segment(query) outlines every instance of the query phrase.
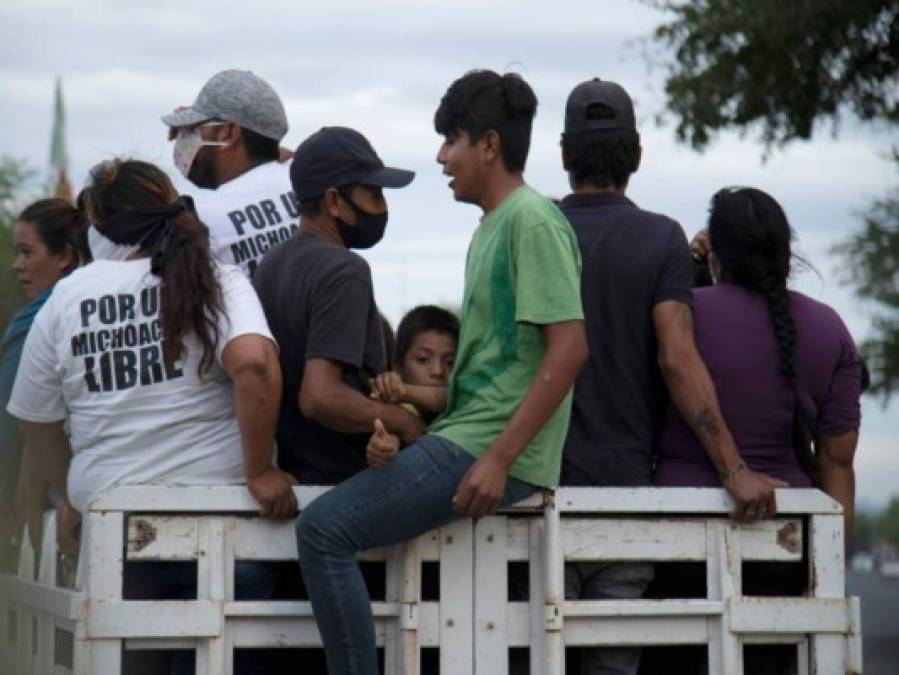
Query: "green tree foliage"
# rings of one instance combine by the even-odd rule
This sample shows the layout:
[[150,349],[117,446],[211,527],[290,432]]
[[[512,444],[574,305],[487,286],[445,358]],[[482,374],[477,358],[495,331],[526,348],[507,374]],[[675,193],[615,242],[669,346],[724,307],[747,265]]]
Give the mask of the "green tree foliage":
[[857,511],[855,515],[854,534],[852,544],[852,551],[870,551],[876,548],[878,543],[884,541],[899,545],[899,497],[894,497],[886,508],[880,511],[873,512]]
[[854,522],[853,535],[851,546],[853,551],[870,551],[877,537],[880,517],[879,514],[872,514],[864,512],[856,512]]
[[899,498],[893,498],[887,508],[877,519],[877,531],[880,536],[896,544],[899,544]]
[[33,174],[22,161],[3,156],[0,160],[0,330],[4,329],[13,313],[23,304],[24,300],[17,278],[12,269],[13,259],[13,230],[21,203],[22,191]]
[[899,385],[899,189],[893,194],[874,203],[865,214],[861,230],[833,249],[844,261],[847,280],[854,286],[855,294],[861,299],[873,302],[877,309],[872,321],[872,334],[862,345],[872,375],[871,392],[882,394],[885,402]]
[[767,146],[811,137],[817,121],[836,117],[845,106],[862,119],[899,122],[899,1],[890,0],[696,0],[689,2],[661,1],[652,4],[673,14],[673,20],[656,28],[655,39],[673,50],[675,60],[669,67],[666,84],[667,106],[677,119],[676,136],[698,149],[706,147],[715,131],[730,128],[744,130],[755,124],[761,125],[761,137]]
[[29,169],[23,161],[4,156],[0,158],[0,223],[8,224],[13,222],[18,213],[23,189],[28,181],[33,177],[33,171]]
[[[861,120],[876,121],[893,130],[899,121],[899,0],[695,0],[687,2],[649,0],[651,4],[668,13],[672,19],[656,28],[653,38],[673,53],[665,85],[667,110],[676,118],[676,137],[699,151],[707,147],[717,132],[732,128],[742,132],[757,129],[766,148],[811,137],[822,120],[837,121],[842,112],[851,112]],[[867,208],[862,229],[833,250],[840,255],[857,295],[878,307],[872,322],[872,334],[863,347],[872,376],[873,391],[882,394],[886,403],[899,380],[899,190]]]

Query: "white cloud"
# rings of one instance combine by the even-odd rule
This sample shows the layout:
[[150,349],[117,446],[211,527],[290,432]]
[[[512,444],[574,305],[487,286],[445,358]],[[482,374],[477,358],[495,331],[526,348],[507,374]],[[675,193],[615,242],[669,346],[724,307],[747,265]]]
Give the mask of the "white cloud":
[[896,438],[895,430],[899,424],[896,414],[892,414],[889,420],[890,430],[877,431],[871,432],[863,426],[855,460],[857,491],[857,501],[866,508],[879,510],[887,505],[891,498],[899,497],[899,449]]

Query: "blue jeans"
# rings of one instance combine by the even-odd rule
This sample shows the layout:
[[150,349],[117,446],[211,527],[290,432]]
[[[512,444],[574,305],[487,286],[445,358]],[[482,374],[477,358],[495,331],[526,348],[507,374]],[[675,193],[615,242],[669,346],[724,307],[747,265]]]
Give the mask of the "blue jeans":
[[[654,565],[646,562],[585,562],[565,565],[565,595],[568,600],[610,600],[633,599],[642,597],[654,574]],[[610,646],[599,648],[583,648],[580,654],[580,675],[636,675],[642,651],[637,647],[624,647]]]
[[[446,439],[428,435],[402,451],[383,469],[367,469],[338,485],[303,509],[296,526],[300,566],[324,644],[329,672],[335,675],[378,675],[373,617],[369,598],[355,555],[367,549],[403,542],[460,518],[452,504],[452,498],[460,481],[476,459]],[[532,485],[509,477],[503,501],[507,505],[521,500],[538,490]]]
[[[654,568],[651,563],[639,562],[586,562],[566,564],[564,579],[566,600],[616,600],[641,598],[653,576]],[[635,675],[638,668],[641,652],[639,647],[583,647],[566,654],[566,672],[578,675]],[[520,569],[509,570],[510,600],[520,601],[529,599],[529,576]],[[529,672],[529,654],[516,650],[510,654],[509,675],[519,675]]]

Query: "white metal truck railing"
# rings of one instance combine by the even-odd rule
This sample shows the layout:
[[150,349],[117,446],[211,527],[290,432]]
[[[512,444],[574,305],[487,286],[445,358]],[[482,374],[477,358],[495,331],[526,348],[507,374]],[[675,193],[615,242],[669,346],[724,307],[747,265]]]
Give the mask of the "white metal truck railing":
[[[386,601],[373,603],[378,643],[384,647],[387,674],[418,674],[421,647],[439,647],[441,675],[506,674],[509,647],[529,647],[532,674],[563,674],[565,646],[707,644],[710,674],[742,675],[743,644],[796,643],[800,674],[835,675],[862,672],[859,599],[845,597],[842,511],[837,503],[816,489],[778,490],[778,518],[744,526],[726,518],[732,504],[723,490],[683,488],[566,488],[531,498],[496,516],[454,523],[399,546],[367,552],[363,558],[387,561]],[[270,522],[255,516],[257,506],[243,487],[144,487],[116,488],[95,501],[86,515],[76,591],[54,587],[53,556],[44,554],[38,576],[0,576],[0,672],[22,674],[120,675],[122,649],[195,648],[199,675],[231,674],[233,649],[252,647],[313,647],[321,644],[308,601],[234,601],[234,560],[296,560],[293,522]],[[565,561],[705,561],[708,597],[684,600],[566,601],[562,593]],[[196,560],[199,599],[191,601],[134,601],[122,599],[123,565],[128,561]],[[742,561],[798,561],[807,560],[811,582],[806,597],[742,597],[741,588]],[[508,562],[529,561],[529,602],[507,601]],[[421,561],[440,561],[440,602],[421,601]],[[60,664],[59,635],[71,633],[74,653],[71,664]],[[325,488],[296,488],[299,504],[307,504]],[[45,550],[52,547],[52,526],[45,534]]]

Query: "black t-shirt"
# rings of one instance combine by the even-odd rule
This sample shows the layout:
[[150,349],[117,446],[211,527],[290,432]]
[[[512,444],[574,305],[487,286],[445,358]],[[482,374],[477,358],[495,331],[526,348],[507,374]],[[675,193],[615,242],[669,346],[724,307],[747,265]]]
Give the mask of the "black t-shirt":
[[315,235],[300,233],[270,250],[257,268],[253,280],[272,332],[279,346],[284,385],[277,434],[280,467],[295,476],[301,484],[336,484],[366,467],[364,450],[370,434],[345,434],[334,431],[303,415],[298,402],[306,361],[313,358],[323,358],[343,364],[345,382],[363,393],[368,394],[368,378],[387,369],[381,324],[374,298],[369,266],[359,255]]
[[692,305],[691,283],[693,268],[686,237],[678,223],[667,217],[641,210],[623,195],[612,193],[578,193],[565,197],[559,206],[576,232],[582,255],[582,299],[590,356],[575,384],[571,421],[563,455],[561,485],[591,485],[626,486],[650,484],[652,463],[665,390],[657,364],[657,342],[651,313],[656,304],[670,299]]

